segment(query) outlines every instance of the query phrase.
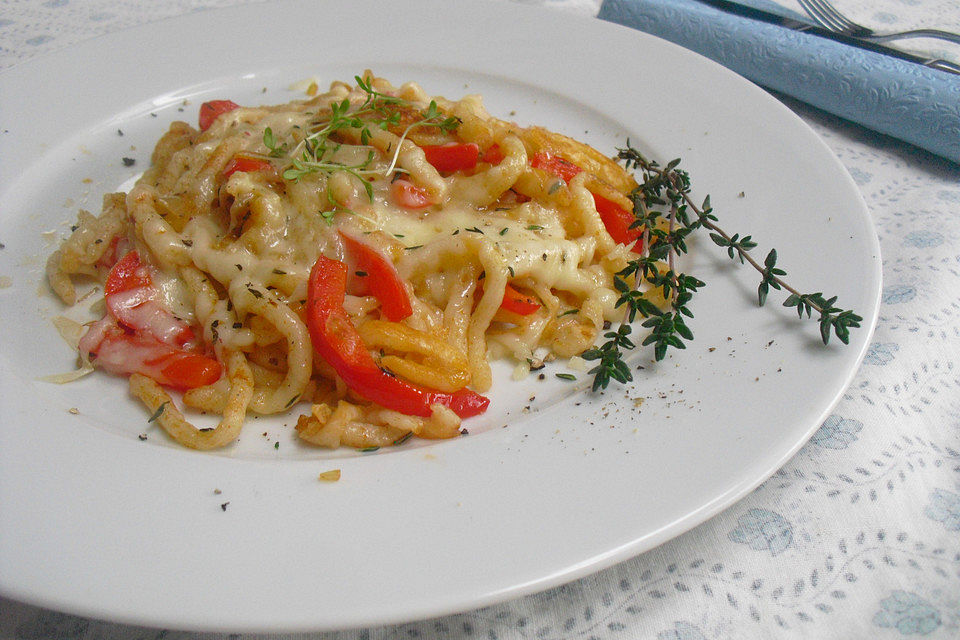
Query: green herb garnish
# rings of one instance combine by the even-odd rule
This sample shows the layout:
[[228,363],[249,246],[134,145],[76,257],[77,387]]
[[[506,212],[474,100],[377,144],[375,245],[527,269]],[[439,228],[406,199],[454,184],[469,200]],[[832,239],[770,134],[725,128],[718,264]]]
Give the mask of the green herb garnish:
[[155,421],[160,418],[164,411],[168,403],[167,400],[160,405],[157,409],[150,417],[147,422],[151,423]]
[[[347,164],[332,159],[341,145],[339,134],[348,130],[359,131],[360,146],[368,146],[376,129],[384,130],[401,124],[403,113],[413,106],[410,102],[398,97],[386,95],[375,90],[370,82],[355,75],[357,86],[367,95],[360,105],[353,105],[349,99],[329,103],[330,113],[326,118],[314,124],[307,135],[298,141],[291,130],[289,141],[281,141],[269,127],[264,130],[263,142],[271,157],[283,158],[289,161],[282,173],[283,178],[290,181],[298,181],[308,174],[321,173],[329,176],[337,172],[345,172],[357,178],[363,185],[369,200],[373,201],[372,177],[378,175],[387,176],[394,172],[401,145],[398,144],[387,169],[373,168],[376,152],[371,148],[363,161]],[[401,143],[415,127],[436,127],[444,131],[451,131],[459,125],[459,119],[442,113],[435,101],[431,101],[428,107],[419,113],[419,118],[407,126],[400,136]]]
[[[707,229],[712,242],[726,250],[729,258],[751,266],[762,276],[757,290],[759,306],[765,305],[770,289],[785,290],[790,294],[782,305],[797,308],[799,317],[819,315],[821,339],[826,345],[833,334],[844,344],[848,344],[850,328],[860,327],[861,317],[852,311],[835,307],[836,297],[827,298],[821,293],[801,293],[782,280],[787,272],[777,265],[778,253],[772,248],[761,265],[749,252],[758,246],[751,236],[730,235],[719,227],[708,196],[699,205],[692,200],[689,175],[678,167],[680,160],[676,159],[663,166],[646,158],[628,143],[626,148],[618,150],[618,159],[623,161],[627,169],[640,172],[639,185],[630,194],[636,219],[630,227],[643,229],[643,253],[614,276],[614,285],[620,295],[616,307],[626,306],[626,318],[617,330],[605,333],[606,342],[583,353],[583,358],[599,362],[589,373],[594,376],[593,390],[606,388],[612,379],[623,383],[633,380],[622,353],[636,347],[630,339],[631,325],[639,315],[642,327],[650,330],[640,346],[653,345],[655,360],[663,360],[669,348],[683,349],[694,336],[684,319],[694,317],[687,304],[705,283],[695,277],[676,271],[674,262],[678,256],[687,252],[686,237],[702,228]],[[636,289],[641,282],[661,291],[668,302],[667,310],[658,307]],[[666,271],[660,268],[662,261],[667,263]]]

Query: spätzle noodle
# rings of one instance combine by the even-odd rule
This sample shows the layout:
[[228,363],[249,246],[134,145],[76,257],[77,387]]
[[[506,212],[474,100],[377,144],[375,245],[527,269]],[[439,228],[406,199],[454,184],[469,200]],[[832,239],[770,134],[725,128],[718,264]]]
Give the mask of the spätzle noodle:
[[[174,440],[195,450],[223,447],[237,440],[247,414],[299,414],[295,431],[304,442],[323,447],[379,447],[417,438],[450,438],[461,432],[463,421],[488,409],[482,393],[494,386],[489,358],[506,356],[521,364],[549,354],[571,358],[592,347],[605,322],[621,319],[612,276],[626,264],[642,230],[611,229],[596,202],[630,217],[633,177],[599,151],[559,134],[490,117],[477,95],[455,100],[430,95],[413,82],[396,87],[367,71],[353,85],[337,81],[322,95],[312,81],[308,98],[274,106],[241,107],[226,99],[203,103],[198,128],[176,121],[156,145],[150,167],[129,193],[107,194],[99,217],[81,210],[75,230],[47,260],[50,289],[68,306],[77,302],[77,278],[95,278],[103,287],[106,313],[79,339],[78,352],[98,369],[129,377],[131,392]],[[222,416],[216,428],[198,429],[183,416],[174,392],[189,408]]]

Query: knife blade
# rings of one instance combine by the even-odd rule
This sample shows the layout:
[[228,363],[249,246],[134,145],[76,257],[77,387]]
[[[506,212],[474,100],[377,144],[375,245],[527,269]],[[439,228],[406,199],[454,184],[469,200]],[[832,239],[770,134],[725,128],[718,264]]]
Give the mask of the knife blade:
[[813,24],[728,0],[696,0],[701,3],[727,13],[827,39],[847,45],[889,56],[934,69],[960,75],[960,66],[945,60],[920,56],[877,43],[837,33]]

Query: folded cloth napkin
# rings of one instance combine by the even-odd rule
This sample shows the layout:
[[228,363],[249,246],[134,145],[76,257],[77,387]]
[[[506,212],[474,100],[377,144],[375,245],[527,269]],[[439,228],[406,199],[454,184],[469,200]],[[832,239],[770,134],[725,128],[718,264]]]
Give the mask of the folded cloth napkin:
[[[598,16],[603,19],[629,26],[676,43],[712,59],[757,83],[879,132],[893,136],[956,162],[960,162],[960,76],[809,34],[725,13],[695,0],[604,0]],[[803,19],[780,6],[763,0],[741,0],[741,3],[797,19]]]

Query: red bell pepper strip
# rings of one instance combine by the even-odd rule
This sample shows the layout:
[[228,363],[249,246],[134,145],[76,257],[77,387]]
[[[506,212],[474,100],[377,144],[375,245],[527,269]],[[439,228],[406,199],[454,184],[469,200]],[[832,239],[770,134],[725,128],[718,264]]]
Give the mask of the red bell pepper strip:
[[105,317],[92,325],[81,339],[78,346],[81,353],[101,368],[115,374],[126,375],[137,373],[148,376],[160,384],[182,390],[214,383],[221,376],[222,366],[218,361],[198,352],[193,331],[188,324],[175,317],[156,299],[158,294],[153,284],[149,268],[142,264],[136,251],[129,251],[113,265],[104,286],[107,311]]
[[398,322],[412,315],[412,307],[408,293],[393,264],[377,250],[341,231],[339,234],[343,241],[348,254],[353,260],[359,270],[368,274],[360,279],[365,287],[381,304],[381,310],[388,320]]
[[131,330],[142,334],[149,335],[160,342],[179,347],[187,346],[194,342],[195,336],[190,326],[170,313],[157,299],[158,293],[153,284],[148,267],[142,264],[136,251],[130,251],[113,265],[104,286],[106,305],[109,313],[122,325]]
[[220,115],[239,108],[239,105],[229,100],[215,100],[204,102],[200,107],[198,120],[201,131],[206,131]]
[[[626,244],[635,243],[631,250],[636,253],[641,253],[643,249],[642,229],[638,227],[630,228],[636,219],[634,215],[607,198],[591,192],[593,196],[596,208],[607,231],[615,242],[619,244]],[[531,166],[551,173],[568,181],[584,170],[580,167],[568,161],[547,152],[537,152],[530,160]]]
[[521,315],[528,315],[532,314],[542,307],[541,305],[528,295],[523,294],[508,283],[505,288],[504,295],[500,308],[507,311]]
[[148,272],[142,267],[137,251],[130,251],[117,261],[113,265],[104,286],[104,292],[107,297],[122,291],[143,287],[151,286],[152,282]]
[[442,145],[425,145],[421,146],[428,162],[441,173],[453,173],[457,171],[466,171],[474,168],[479,160],[479,146],[474,143],[451,143]]
[[505,157],[505,155],[500,147],[497,143],[494,143],[484,152],[481,158],[483,162],[485,162],[491,165],[499,165]]
[[161,367],[161,371],[171,386],[184,389],[188,389],[213,384],[221,377],[222,367],[218,361],[199,353],[185,352],[181,350],[164,356],[155,363]]
[[432,414],[431,404],[443,404],[463,419],[485,412],[490,400],[468,389],[462,389],[452,393],[441,392],[412,384],[397,378],[378,367],[343,307],[348,270],[345,263],[321,255],[311,270],[308,285],[306,316],[313,348],[330,364],[351,390],[367,400],[404,414],[428,417]]
[[148,376],[160,384],[182,390],[203,386],[216,382],[221,377],[222,367],[218,361],[202,354],[186,350],[160,341],[148,334],[130,331],[119,325],[114,317],[109,314],[90,327],[78,344],[80,352],[100,368],[115,374],[126,375],[137,373]]
[[393,181],[391,185],[391,196],[396,203],[405,208],[412,209],[421,209],[433,204],[433,199],[427,191],[405,179],[401,178]]
[[530,160],[530,164],[533,168],[537,168],[562,178],[568,181],[584,170],[572,163],[548,152],[541,151],[534,154]]
[[642,253],[643,247],[642,228],[630,226],[637,220],[635,216],[615,203],[597,194],[593,194],[596,208],[607,231],[615,242],[619,244],[628,244],[635,242],[631,250],[636,253]]
[[225,168],[222,175],[224,181],[234,173],[238,172],[249,173],[272,170],[273,166],[270,162],[264,159],[241,155],[237,155],[232,158]]

